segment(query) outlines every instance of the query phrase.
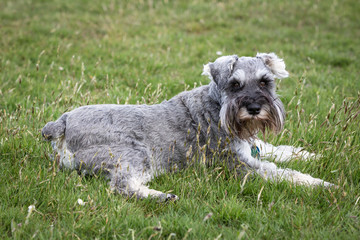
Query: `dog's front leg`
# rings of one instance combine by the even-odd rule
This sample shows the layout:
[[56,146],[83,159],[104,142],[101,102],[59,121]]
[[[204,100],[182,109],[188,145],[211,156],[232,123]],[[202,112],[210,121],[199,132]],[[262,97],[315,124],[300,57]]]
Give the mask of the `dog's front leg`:
[[254,139],[254,143],[259,149],[261,158],[274,159],[275,162],[286,162],[295,159],[307,161],[307,160],[316,158],[317,156],[316,154],[312,153],[309,152],[300,147],[295,147],[286,145],[274,146],[259,139]]
[[252,146],[246,141],[238,141],[233,144],[233,147],[237,154],[240,160],[246,164],[254,170],[258,174],[266,180],[279,181],[285,180],[293,183],[298,185],[319,186],[317,185],[328,187],[333,186],[333,184],[300,172],[294,170],[288,169],[284,169],[277,167],[274,163],[266,161],[262,161],[258,158],[252,156],[251,148]]

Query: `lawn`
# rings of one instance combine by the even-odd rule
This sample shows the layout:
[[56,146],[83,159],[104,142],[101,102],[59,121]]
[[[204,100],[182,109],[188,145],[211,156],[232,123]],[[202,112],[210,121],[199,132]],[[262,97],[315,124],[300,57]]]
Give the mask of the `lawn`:
[[[143,0],[125,1],[105,0],[101,1],[57,0],[1,0],[0,5],[0,216],[0,237],[6,239],[284,239],[358,239],[360,235],[360,133],[359,129],[360,117],[360,5],[358,0],[330,1],[285,1],[200,1]],[[296,186],[286,182],[277,183],[267,182],[259,177],[243,180],[221,165],[207,168],[199,164],[173,174],[165,174],[151,182],[150,186],[158,190],[171,192],[181,197],[178,202],[160,203],[150,199],[141,200],[131,199],[111,193],[105,179],[100,177],[82,178],[76,172],[58,171],[55,163],[50,160],[51,146],[41,138],[41,129],[49,121],[55,120],[63,113],[83,105],[108,103],[153,104],[170,98],[183,90],[206,84],[210,81],[201,74],[203,65],[222,55],[254,56],[258,52],[275,52],[285,60],[290,77],[277,83],[278,92],[287,110],[287,122],[283,131],[278,136],[268,135],[266,140],[274,144],[285,144],[299,146],[322,155],[319,159],[307,162],[295,161],[278,165],[295,169],[336,184],[338,188],[327,189]]]

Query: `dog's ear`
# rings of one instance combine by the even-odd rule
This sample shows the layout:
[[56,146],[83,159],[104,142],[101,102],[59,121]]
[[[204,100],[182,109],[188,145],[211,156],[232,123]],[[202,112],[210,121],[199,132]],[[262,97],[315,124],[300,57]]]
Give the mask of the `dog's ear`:
[[214,81],[217,85],[219,83],[222,78],[227,77],[230,75],[233,69],[235,63],[238,59],[238,56],[234,55],[230,55],[232,56],[225,56],[219,57],[214,63],[210,62],[203,67],[203,71],[202,75],[208,76],[210,80]]
[[256,56],[256,57],[261,59],[264,63],[271,71],[274,75],[276,77],[280,79],[288,77],[289,75],[285,68],[285,64],[283,60],[284,59],[279,58],[275,53],[258,53]]

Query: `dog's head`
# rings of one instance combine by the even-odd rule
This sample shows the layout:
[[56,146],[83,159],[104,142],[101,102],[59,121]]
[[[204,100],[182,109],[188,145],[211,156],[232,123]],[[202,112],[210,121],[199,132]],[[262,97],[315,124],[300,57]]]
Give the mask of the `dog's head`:
[[206,64],[203,71],[203,75],[207,75],[212,81],[210,85],[210,91],[211,97],[218,101],[221,105],[220,117],[222,126],[228,133],[241,139],[248,139],[255,136],[260,131],[265,132],[266,128],[276,133],[282,130],[284,124],[285,114],[283,104],[276,94],[275,78],[279,79],[288,77],[288,73],[285,69],[285,63],[273,53],[266,54],[262,53],[254,57],[239,57],[235,55],[219,57],[215,62]]

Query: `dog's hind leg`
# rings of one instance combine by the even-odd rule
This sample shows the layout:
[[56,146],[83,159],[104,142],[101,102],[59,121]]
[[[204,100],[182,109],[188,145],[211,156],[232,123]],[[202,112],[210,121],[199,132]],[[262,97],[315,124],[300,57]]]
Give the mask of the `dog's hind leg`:
[[261,158],[272,159],[276,162],[286,162],[294,159],[303,160],[307,161],[307,160],[316,158],[317,156],[316,154],[312,153],[309,152],[300,147],[295,147],[286,145],[274,146],[268,143],[263,142],[262,140],[258,139],[254,140],[255,145],[259,148]]
[[139,198],[145,198],[149,197],[158,199],[161,201],[172,200],[176,200],[178,197],[172,194],[168,194],[149,188],[146,185],[156,174],[160,167],[155,165],[152,160],[150,151],[142,144],[134,140],[130,143],[126,142],[111,146],[105,145],[98,145],[79,150],[75,154],[78,160],[77,169],[81,174],[100,174],[106,177],[110,182],[110,188],[119,193],[130,197],[135,195]]
[[151,156],[146,147],[136,145],[134,141],[135,146],[129,147],[127,143],[120,144],[113,146],[102,146],[98,145],[77,151],[75,155],[77,158],[77,171],[86,175],[99,174],[104,175],[106,179],[110,180],[110,188],[116,192],[131,197],[135,195],[138,198],[156,198],[162,201],[179,199],[174,194],[169,194],[149,188],[146,184],[156,175],[157,167],[151,164]]
[[121,194],[126,195],[130,197],[135,196],[138,198],[142,199],[150,197],[162,201],[176,200],[179,198],[173,194],[164,193],[160,191],[155,190],[148,187],[145,182],[146,182],[148,177],[144,176],[127,176],[123,173],[120,173],[112,175],[110,183],[110,188]]

